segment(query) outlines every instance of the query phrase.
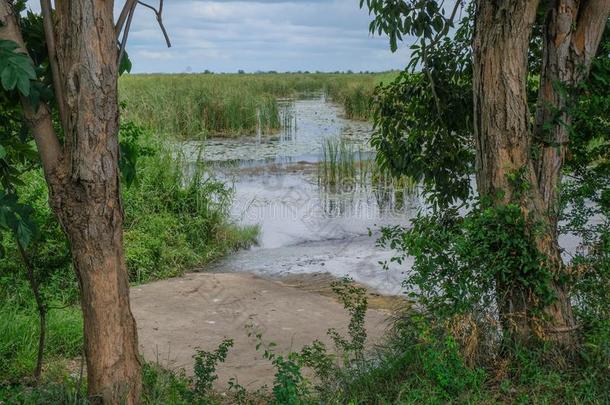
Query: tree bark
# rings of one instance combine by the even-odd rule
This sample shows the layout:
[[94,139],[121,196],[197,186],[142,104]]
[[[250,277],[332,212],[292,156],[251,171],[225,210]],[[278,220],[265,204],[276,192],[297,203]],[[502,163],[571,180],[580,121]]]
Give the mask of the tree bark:
[[130,309],[128,276],[123,250],[123,214],[121,204],[118,164],[118,139],[117,48],[114,30],[112,1],[98,0],[56,1],[57,25],[58,29],[57,50],[60,74],[66,102],[65,153],[65,170],[61,188],[51,192],[51,202],[69,239],[81,291],[81,304],[83,309],[89,394],[102,403],[137,403],[139,399],[141,366],[138,351],[136,324]]
[[[526,93],[528,45],[540,0],[478,0],[474,45],[473,79],[477,157],[477,184],[480,195],[492,197],[497,205],[518,201],[525,216],[533,223],[542,224],[544,230],[535,237],[538,250],[547,257],[547,265],[554,274],[552,285],[555,301],[542,309],[544,319],[537,319],[532,310],[536,303],[528,289],[498,285],[498,305],[503,325],[522,341],[535,336],[569,345],[574,342],[575,323],[567,287],[558,281],[566,270],[561,257],[557,231],[559,197],[558,193],[568,140],[568,127],[570,120],[566,107],[565,92],[561,91],[560,86],[573,86],[586,78],[600,41],[610,10],[610,0],[551,0],[545,21],[541,81],[534,129],[530,124]],[[525,193],[513,190],[506,176],[519,171],[530,187]],[[533,153],[532,146],[539,146],[538,154]]]
[[[525,181],[532,181],[533,172],[529,158],[530,141],[530,129],[526,90],[527,56],[530,35],[538,6],[538,0],[499,1],[479,0],[473,47],[474,54],[473,73],[477,187],[481,196],[489,196],[498,204],[505,204],[513,201],[515,197],[507,175],[524,170]],[[530,321],[530,308],[533,304],[526,289],[497,284],[498,308],[502,325],[515,336],[525,339],[532,335],[532,325]],[[519,196],[525,213],[537,209],[537,201]]]
[[536,116],[535,140],[540,146],[540,153],[535,162],[540,189],[555,231],[558,219],[558,191],[568,143],[568,133],[571,120],[567,110],[565,92],[559,91],[560,87],[567,88],[575,86],[587,77],[602,36],[610,10],[610,0],[600,0],[579,1],[574,0],[552,0],[549,5],[545,18],[539,95]]
[[[59,84],[64,90],[65,103],[64,144],[60,145],[52,125],[48,106],[43,105],[34,112],[26,99],[22,100],[24,114],[36,140],[49,188],[49,202],[69,240],[74,265],[79,281],[84,322],[84,332],[89,396],[94,403],[109,404],[135,404],[139,402],[141,387],[141,370],[135,321],[130,309],[128,276],[123,250],[123,214],[121,205],[118,163],[118,143],[117,50],[113,17],[113,2],[102,0],[55,0],[56,38]],[[15,41],[25,50],[24,43],[9,3],[5,0],[0,0],[0,38]]]
[[[538,96],[534,137],[539,149],[534,155],[534,164],[549,228],[549,237],[542,246],[542,250],[554,263],[553,270],[558,276],[566,270],[561,258],[561,250],[558,242],[559,200],[559,191],[569,138],[570,115],[567,110],[566,90],[577,85],[587,77],[601,39],[610,11],[610,0],[554,0],[549,3],[544,23],[542,61],[539,92]],[[564,341],[575,327],[569,297],[569,292],[565,285],[555,284],[554,288],[557,299],[554,304],[545,309],[545,314],[556,322],[546,331],[556,340]]]
[[[518,203],[525,217],[532,223],[541,223],[544,229],[536,239],[537,248],[548,256],[548,265],[555,270],[561,267],[561,259],[555,247],[557,238],[547,214],[547,203],[539,188],[535,167],[531,158],[532,132],[527,102],[527,60],[529,41],[539,4],[538,0],[499,1],[479,0],[475,32],[473,73],[477,178],[477,184],[480,195],[491,197],[496,204]],[[497,284],[498,307],[503,328],[519,341],[527,341],[537,336],[570,343],[571,334],[548,334],[548,331],[573,330],[574,322],[569,298],[559,283],[553,282],[552,288],[556,291],[556,300],[552,307],[543,309],[549,318],[541,321],[535,314],[537,300],[527,286]],[[529,185],[528,191],[516,190],[507,177],[518,172]]]

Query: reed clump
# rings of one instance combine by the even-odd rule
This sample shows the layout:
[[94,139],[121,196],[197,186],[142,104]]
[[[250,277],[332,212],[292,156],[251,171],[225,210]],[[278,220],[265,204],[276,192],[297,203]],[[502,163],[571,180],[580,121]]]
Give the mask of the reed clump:
[[149,74],[125,75],[120,79],[119,88],[121,101],[125,102],[124,119],[149,128],[158,134],[180,139],[202,139],[206,137],[229,137],[273,133],[287,125],[278,106],[278,98],[296,98],[323,93],[333,101],[343,105],[347,118],[366,120],[370,118],[374,88],[387,74],[288,73],[282,74],[261,73],[257,74]]
[[418,185],[412,178],[405,176],[398,177],[392,176],[387,170],[381,169],[374,159],[372,152],[367,152],[344,140],[330,139],[323,140],[322,147],[322,159],[318,166],[318,184],[322,187],[338,190],[345,188],[350,189],[356,187],[363,189],[370,188],[380,190],[393,190],[400,191],[410,194],[414,194]]

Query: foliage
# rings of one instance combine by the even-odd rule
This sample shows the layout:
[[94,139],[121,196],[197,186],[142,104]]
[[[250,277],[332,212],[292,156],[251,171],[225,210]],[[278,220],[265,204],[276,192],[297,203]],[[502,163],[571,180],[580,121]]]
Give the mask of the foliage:
[[273,404],[282,405],[298,405],[303,403],[309,395],[307,387],[307,382],[303,376],[299,365],[297,353],[292,352],[285,356],[275,353],[274,349],[276,345],[274,342],[267,343],[263,341],[261,333],[255,331],[253,325],[247,325],[249,337],[254,337],[256,341],[256,350],[262,349],[264,359],[271,361],[276,370],[273,389],[272,390],[274,398]]
[[212,352],[208,352],[198,349],[194,357],[195,361],[194,368],[194,392],[198,395],[203,397],[211,391],[214,381],[218,378],[215,373],[218,362],[224,362],[227,356],[229,348],[233,346],[233,339],[224,339],[216,350]]
[[11,91],[16,90],[25,97],[30,96],[30,80],[36,79],[36,74],[31,60],[27,55],[19,51],[18,45],[12,41],[0,40],[0,82],[5,91]]
[[[125,248],[131,282],[141,282],[178,275],[191,268],[221,257],[225,253],[254,242],[257,235],[257,228],[241,228],[229,223],[227,209],[231,196],[231,190],[212,178],[203,179],[207,174],[204,167],[199,165],[199,173],[188,179],[182,172],[183,162],[172,158],[162,145],[156,143],[137,127],[123,125],[133,132],[129,136],[143,148],[137,150],[137,177],[130,187],[122,189],[125,214]],[[73,351],[75,346],[54,346],[57,338],[73,342],[82,340],[82,322],[79,318],[77,281],[73,269],[67,241],[48,204],[47,187],[41,169],[34,169],[20,174],[21,184],[15,186],[16,194],[31,207],[31,219],[37,226],[37,231],[27,249],[45,300],[50,309],[48,330],[49,342],[47,353],[50,357],[72,357],[81,353]],[[2,247],[5,253],[0,259],[0,308],[13,308],[12,316],[17,320],[14,326],[29,339],[21,341],[18,334],[11,333],[10,323],[1,323],[0,329],[7,334],[1,354],[7,369],[6,378],[15,381],[27,374],[31,367],[35,352],[30,338],[36,335],[33,298],[26,279],[21,259],[11,231],[5,230],[2,234]],[[59,328],[56,319],[62,313],[64,322]],[[52,308],[66,307],[63,311]]]
[[[396,176],[406,175],[424,184],[426,194],[434,205],[444,206],[468,197],[470,189],[470,176],[473,170],[474,155],[472,148],[472,99],[470,42],[473,29],[473,11],[469,8],[451,40],[440,37],[425,55],[425,64],[421,72],[412,72],[424,58],[424,45],[415,53],[410,65],[393,82],[377,87],[373,116],[375,131],[371,142],[378,152],[377,158],[382,168],[387,168]],[[398,22],[382,22],[384,18],[395,18],[385,14],[376,16],[377,25],[387,27]],[[370,4],[385,4],[391,8],[394,2],[377,1]],[[407,7],[407,2],[395,2],[402,7]],[[437,6],[432,6],[433,14],[438,12]],[[412,16],[418,22],[420,17]],[[436,2],[416,2],[431,4]],[[425,11],[426,18],[431,18]]]
[[362,361],[364,355],[364,351],[367,335],[365,327],[365,317],[368,306],[368,301],[366,297],[366,289],[355,285],[352,280],[348,278],[344,278],[343,280],[332,284],[332,289],[348,313],[350,317],[348,328],[349,340],[343,337],[335,329],[331,329],[327,332],[339,350],[343,352],[346,366],[349,366],[351,356],[356,361]]
[[[228,218],[232,190],[212,176],[200,160],[190,163],[182,157],[173,154],[159,145],[155,155],[139,158],[138,179],[129,188],[124,190],[125,222],[125,244],[126,258],[131,280],[138,283],[181,275],[188,269],[211,262],[236,249],[247,247],[256,242],[258,227],[240,227],[230,222]],[[187,173],[184,167],[193,167],[192,173]]]
[[545,258],[537,250],[532,229],[523,216],[519,206],[514,204],[493,207],[484,203],[476,203],[465,216],[460,216],[457,209],[448,209],[427,215],[420,214],[413,220],[410,228],[393,227],[383,229],[379,244],[396,250],[400,253],[390,260],[401,263],[409,256],[413,258],[413,265],[404,285],[416,301],[440,319],[447,319],[453,316],[477,313],[488,313],[490,309],[502,304],[502,299],[495,294],[495,286],[499,284],[505,286],[506,291],[523,291],[541,306],[549,304],[555,298],[550,287],[551,273],[545,265]]

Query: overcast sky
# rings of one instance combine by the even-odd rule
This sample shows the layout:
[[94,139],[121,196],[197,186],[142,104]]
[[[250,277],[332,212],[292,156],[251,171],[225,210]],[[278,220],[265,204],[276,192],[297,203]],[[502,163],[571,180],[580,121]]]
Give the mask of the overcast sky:
[[[191,0],[166,0],[164,7],[164,21],[173,44],[172,48],[167,49],[153,13],[142,6],[138,6],[131,29],[127,49],[133,63],[133,72],[199,72],[207,69],[217,72],[236,72],[239,68],[249,72],[260,70],[295,71],[301,70],[320,71],[350,70],[357,71],[366,70],[377,71],[403,68],[407,62],[407,50],[392,54],[389,49],[387,38],[369,35],[368,28],[370,18],[367,10],[360,10],[358,0],[297,0],[213,1]],[[116,16],[123,1],[116,1]],[[35,8],[37,2],[27,2]],[[158,0],[149,0],[156,6]]]

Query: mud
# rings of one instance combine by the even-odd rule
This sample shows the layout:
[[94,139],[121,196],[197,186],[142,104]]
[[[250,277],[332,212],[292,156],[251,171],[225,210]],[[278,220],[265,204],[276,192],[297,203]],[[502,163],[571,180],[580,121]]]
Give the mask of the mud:
[[[156,282],[132,288],[131,295],[132,310],[137,321],[141,350],[146,360],[156,362],[170,369],[183,369],[192,376],[193,356],[197,349],[213,351],[224,338],[232,338],[234,342],[225,363],[218,367],[218,380],[215,385],[218,391],[226,390],[229,379],[234,378],[248,390],[255,390],[265,385],[272,386],[275,371],[269,361],[263,358],[262,353],[256,350],[256,340],[248,335],[249,330],[261,333],[264,341],[277,343],[276,352],[285,354],[291,351],[296,351],[318,339],[332,349],[333,345],[327,334],[328,328],[335,328],[345,335],[349,318],[341,304],[328,293],[330,279],[326,276],[315,276],[278,280],[264,279],[248,273],[191,273],[184,277]],[[369,348],[381,339],[385,331],[390,314],[389,305],[384,304],[368,311],[366,318]]]

